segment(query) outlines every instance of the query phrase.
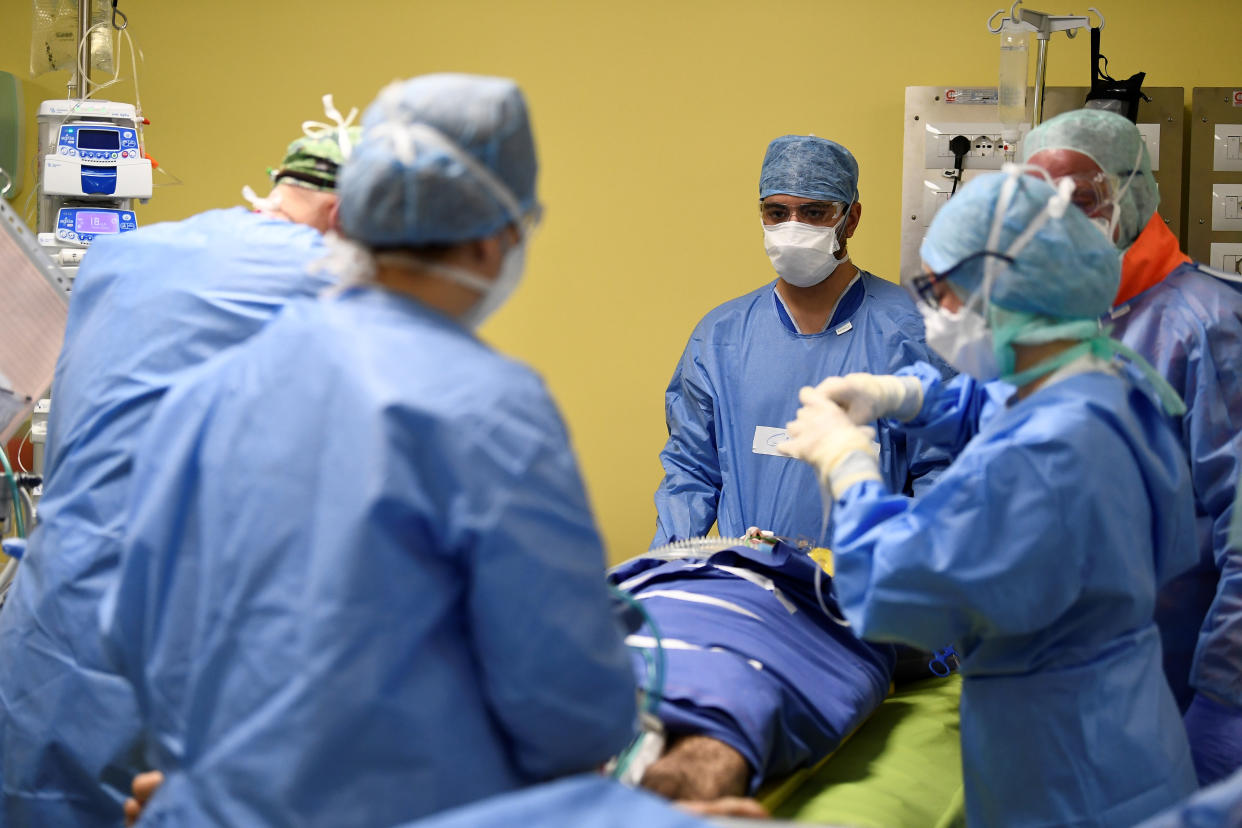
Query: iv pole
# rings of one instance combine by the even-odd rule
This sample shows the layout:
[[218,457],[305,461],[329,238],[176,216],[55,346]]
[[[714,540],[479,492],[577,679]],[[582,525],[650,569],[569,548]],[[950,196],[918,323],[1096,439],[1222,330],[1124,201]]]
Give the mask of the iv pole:
[[[986,25],[991,33],[999,34],[1007,22],[1011,31],[1021,31],[1035,34],[1038,42],[1038,49],[1032,113],[1032,127],[1038,126],[1043,121],[1043,109],[1046,74],[1048,41],[1054,32],[1065,31],[1068,38],[1073,38],[1079,29],[1092,27],[1088,16],[1068,15],[1055,15],[1020,7],[1022,0],[1015,0],[1009,11],[1008,20],[1002,20],[1000,25],[993,26],[993,20],[1005,13],[1005,9],[999,9],[989,17]],[[1099,29],[1105,26],[1104,16],[1097,8],[1089,7],[1088,11],[1093,12],[1099,19]]]

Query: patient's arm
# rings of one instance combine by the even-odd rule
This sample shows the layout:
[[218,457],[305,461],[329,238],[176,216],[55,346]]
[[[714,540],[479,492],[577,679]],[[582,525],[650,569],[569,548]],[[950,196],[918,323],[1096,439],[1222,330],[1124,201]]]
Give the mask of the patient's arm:
[[714,800],[724,797],[743,796],[747,792],[751,771],[742,754],[722,741],[702,735],[690,734],[676,738],[662,757],[656,761],[646,770],[641,783],[643,787],[672,800]]

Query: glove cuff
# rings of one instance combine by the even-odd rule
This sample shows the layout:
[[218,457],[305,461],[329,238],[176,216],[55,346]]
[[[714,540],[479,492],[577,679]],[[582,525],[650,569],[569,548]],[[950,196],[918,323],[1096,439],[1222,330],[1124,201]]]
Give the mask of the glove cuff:
[[909,375],[901,375],[893,378],[903,386],[899,406],[890,414],[892,418],[902,422],[907,422],[915,418],[923,408],[924,394],[922,382],[917,376]]
[[878,462],[871,452],[863,449],[856,449],[849,452],[834,464],[828,475],[828,483],[834,499],[838,499],[853,486],[867,480],[882,481]]

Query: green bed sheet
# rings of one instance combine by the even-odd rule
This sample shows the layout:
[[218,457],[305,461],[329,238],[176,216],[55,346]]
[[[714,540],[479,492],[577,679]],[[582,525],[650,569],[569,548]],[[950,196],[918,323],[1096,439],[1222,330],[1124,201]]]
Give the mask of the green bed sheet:
[[761,791],[760,798],[776,818],[800,822],[855,826],[859,828],[942,828],[965,825],[960,755],[959,716],[960,676],[955,674],[946,679],[931,679],[911,684],[896,691],[835,753],[817,766],[798,773]]

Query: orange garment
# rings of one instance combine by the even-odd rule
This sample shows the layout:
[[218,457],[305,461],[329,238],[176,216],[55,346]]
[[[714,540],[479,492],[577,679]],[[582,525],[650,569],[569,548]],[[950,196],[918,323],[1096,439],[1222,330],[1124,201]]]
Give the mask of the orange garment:
[[1152,217],[1123,257],[1121,283],[1113,306],[1123,304],[1161,281],[1176,268],[1193,260],[1181,250],[1177,239],[1157,212],[1153,212]]

